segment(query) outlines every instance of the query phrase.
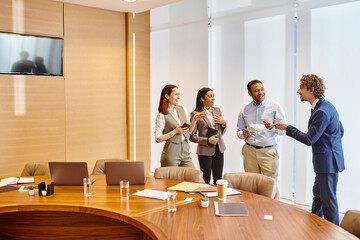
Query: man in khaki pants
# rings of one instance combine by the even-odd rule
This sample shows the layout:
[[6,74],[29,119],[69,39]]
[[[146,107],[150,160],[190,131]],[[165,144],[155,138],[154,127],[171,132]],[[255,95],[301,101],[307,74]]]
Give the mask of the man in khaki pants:
[[279,104],[265,99],[265,90],[261,81],[257,80],[252,80],[247,84],[248,93],[253,99],[253,101],[244,107],[239,113],[237,125],[237,136],[241,139],[245,139],[246,144],[243,147],[242,152],[244,159],[244,166],[245,172],[249,172],[260,173],[277,179],[278,175],[279,155],[276,148],[278,135],[284,135],[286,131],[278,130],[274,127],[274,122],[284,122],[285,118],[285,115],[283,110]]

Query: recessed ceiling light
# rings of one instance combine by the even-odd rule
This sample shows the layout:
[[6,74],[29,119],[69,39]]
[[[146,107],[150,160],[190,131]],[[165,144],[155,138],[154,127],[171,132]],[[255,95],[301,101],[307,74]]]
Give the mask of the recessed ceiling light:
[[122,0],[125,2],[129,2],[129,3],[137,1],[135,0]]

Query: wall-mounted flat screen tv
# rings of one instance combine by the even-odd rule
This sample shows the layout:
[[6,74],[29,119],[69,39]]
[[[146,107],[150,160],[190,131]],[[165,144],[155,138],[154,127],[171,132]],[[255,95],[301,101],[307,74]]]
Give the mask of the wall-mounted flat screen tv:
[[20,34],[0,32],[0,74],[10,74],[33,75],[63,76],[63,63],[62,59],[63,55],[63,38],[58,38]]

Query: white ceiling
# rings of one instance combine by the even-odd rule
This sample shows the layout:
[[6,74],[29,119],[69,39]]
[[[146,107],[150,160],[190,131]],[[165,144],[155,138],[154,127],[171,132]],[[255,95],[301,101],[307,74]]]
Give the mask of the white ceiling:
[[173,3],[178,2],[183,0],[136,0],[135,2],[129,3],[122,0],[52,0],[55,1],[70,3],[85,6],[110,10],[122,12],[129,12],[138,13],[149,10],[155,8],[167,5]]

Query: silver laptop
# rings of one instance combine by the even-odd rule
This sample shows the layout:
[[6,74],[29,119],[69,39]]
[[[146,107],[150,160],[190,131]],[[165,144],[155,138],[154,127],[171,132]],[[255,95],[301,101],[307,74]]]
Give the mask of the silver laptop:
[[[49,166],[52,183],[53,181],[55,185],[83,185],[83,178],[89,178],[88,170],[86,162],[49,162]],[[95,179],[92,179],[91,183],[95,182]]]
[[141,185],[145,184],[144,162],[141,162],[129,161],[127,162],[105,162],[105,166],[106,180],[107,185],[119,185],[120,181],[123,180],[129,180],[131,186],[132,185]]

